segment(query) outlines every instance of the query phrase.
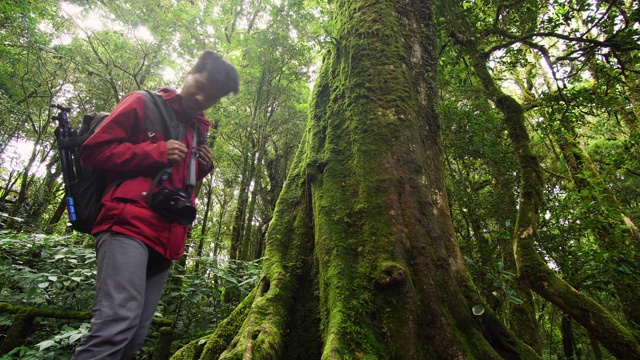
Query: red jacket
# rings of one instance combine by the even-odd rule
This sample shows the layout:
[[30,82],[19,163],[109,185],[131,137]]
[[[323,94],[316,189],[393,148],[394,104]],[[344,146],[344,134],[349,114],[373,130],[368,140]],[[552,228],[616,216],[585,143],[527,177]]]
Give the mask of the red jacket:
[[[150,208],[146,202],[153,179],[160,171],[168,166],[167,150],[163,134],[149,131],[145,128],[144,113],[144,99],[140,93],[134,92],[123,99],[98,129],[84,144],[81,149],[81,159],[85,165],[107,170],[108,183],[123,178],[128,179],[107,191],[102,201],[103,207],[92,230],[93,235],[108,230],[130,236],[140,240],[167,258],[173,260],[183,256],[188,227],[170,222]],[[184,189],[187,181],[188,166],[192,152],[193,136],[193,126],[187,126],[187,137],[181,141],[189,148],[187,157],[183,161],[174,163],[170,178],[163,184],[169,188]],[[173,109],[179,122],[189,123],[194,120],[206,135],[211,125],[202,112],[188,119],[182,111],[180,96],[173,89],[163,88],[160,91]],[[197,177],[199,181],[213,170],[213,166],[206,169],[198,166]],[[130,178],[132,172],[136,172],[137,176]],[[191,198],[195,205],[195,195]]]

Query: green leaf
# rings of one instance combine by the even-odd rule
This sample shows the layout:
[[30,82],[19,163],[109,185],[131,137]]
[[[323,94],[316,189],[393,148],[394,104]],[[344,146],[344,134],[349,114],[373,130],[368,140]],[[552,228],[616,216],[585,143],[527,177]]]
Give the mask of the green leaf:
[[30,286],[32,287],[29,287],[26,293],[26,300],[30,300],[33,296],[35,293],[37,289],[35,286]]
[[85,334],[81,332],[77,332],[79,333],[74,334],[69,337],[69,342],[70,344],[75,342],[79,339]]
[[39,351],[43,351],[43,350],[55,345],[57,344],[52,340],[45,340],[35,345],[39,348]]

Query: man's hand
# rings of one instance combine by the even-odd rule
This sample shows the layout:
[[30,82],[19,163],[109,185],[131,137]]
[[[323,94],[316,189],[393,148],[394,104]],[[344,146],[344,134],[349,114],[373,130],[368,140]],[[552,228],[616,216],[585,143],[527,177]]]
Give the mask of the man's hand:
[[206,169],[210,168],[212,165],[212,154],[209,148],[205,145],[201,145],[197,147],[198,153],[198,161],[200,166],[205,168]]
[[185,158],[188,151],[187,147],[181,142],[176,140],[168,140],[166,143],[168,162],[171,163],[177,162]]

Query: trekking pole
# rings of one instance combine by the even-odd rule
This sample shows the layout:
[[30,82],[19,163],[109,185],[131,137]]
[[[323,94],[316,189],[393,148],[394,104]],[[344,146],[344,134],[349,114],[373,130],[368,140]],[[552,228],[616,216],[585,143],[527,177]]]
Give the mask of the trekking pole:
[[52,103],[51,107],[59,110],[58,115],[51,118],[58,121],[58,125],[54,133],[56,137],[60,155],[63,177],[65,188],[65,202],[70,222],[77,220],[74,200],[70,191],[70,184],[78,179],[75,169],[79,168],[77,165],[79,161],[79,153],[78,148],[72,141],[77,135],[77,131],[69,126],[68,113],[72,109]]

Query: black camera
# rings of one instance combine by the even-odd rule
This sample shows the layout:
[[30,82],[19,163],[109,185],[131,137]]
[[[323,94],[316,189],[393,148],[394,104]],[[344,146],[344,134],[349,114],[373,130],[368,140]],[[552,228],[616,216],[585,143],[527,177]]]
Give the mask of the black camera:
[[196,209],[193,205],[189,196],[186,192],[178,189],[169,189],[163,186],[153,195],[151,206],[154,211],[172,221],[182,225],[190,225],[194,220],[196,216]]

